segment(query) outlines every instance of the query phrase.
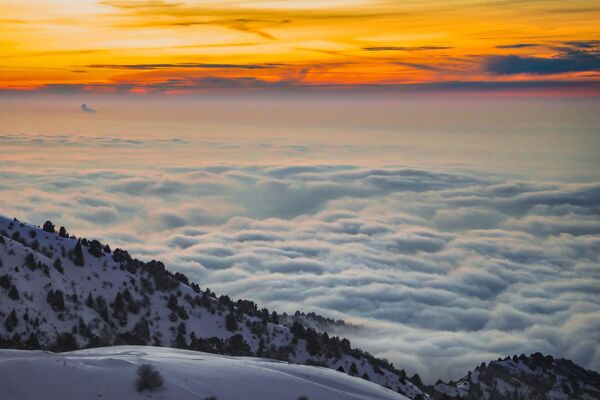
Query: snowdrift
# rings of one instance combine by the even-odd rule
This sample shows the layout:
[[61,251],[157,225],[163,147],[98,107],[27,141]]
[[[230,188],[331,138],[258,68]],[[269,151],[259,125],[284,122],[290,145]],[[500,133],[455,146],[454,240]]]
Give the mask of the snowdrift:
[[[116,346],[63,353],[55,353],[43,351],[0,350],[0,399],[5,400],[25,400],[48,399],[73,400],[101,399],[118,400],[145,399],[184,400],[214,398],[218,400],[297,400],[303,396],[310,400],[406,400],[404,396],[365,380],[349,376],[327,368],[297,365],[272,360],[244,357],[232,357],[177,349],[141,346]],[[137,368],[143,364],[151,364],[162,376],[164,383],[162,389],[154,392],[136,390]]]

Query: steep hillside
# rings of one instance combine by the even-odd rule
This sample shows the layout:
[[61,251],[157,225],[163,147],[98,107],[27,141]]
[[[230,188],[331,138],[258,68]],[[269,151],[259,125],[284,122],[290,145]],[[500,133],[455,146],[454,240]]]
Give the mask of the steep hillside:
[[[211,375],[203,375],[211,367],[231,363],[231,375],[250,376],[262,368],[268,372],[265,378],[286,368],[283,386],[304,387],[296,381],[306,371],[306,387],[326,385],[326,392],[314,392],[309,398],[338,398],[337,387],[342,393],[372,389],[371,381],[413,399],[554,400],[591,400],[600,398],[600,374],[582,368],[569,361],[539,354],[515,356],[481,365],[456,382],[440,382],[427,388],[417,376],[410,377],[387,361],[353,348],[347,339],[331,336],[327,332],[339,327],[352,328],[341,321],[322,317],[312,313],[279,314],[266,310],[247,300],[233,300],[227,295],[217,296],[208,289],[202,289],[182,274],[169,272],[160,261],[144,262],[134,259],[124,250],[112,248],[97,241],[70,236],[63,227],[57,230],[49,221],[43,228],[0,217],[0,348],[67,352],[79,349],[121,345],[158,346],[197,351],[193,353],[153,348],[127,350],[108,348],[58,355],[34,352],[1,352],[0,384],[13,391],[27,393],[27,385],[6,386],[12,370],[22,369],[41,374],[50,365],[66,367],[55,371],[56,379],[69,381],[67,370],[78,376],[98,372],[98,379],[115,380],[115,392],[110,392],[110,398],[117,398],[131,389],[132,369],[143,359],[150,358],[159,363],[162,357],[173,358],[172,364],[164,360],[166,379],[172,390],[158,398],[175,399],[182,393],[210,393],[211,384],[189,383],[191,378],[176,365],[198,362],[205,367],[198,377],[213,379]],[[380,392],[356,398],[402,398],[382,388]],[[340,378],[339,372],[322,369],[288,366],[288,363],[328,367],[356,378]],[[117,366],[129,365],[125,378],[111,375],[112,362]],[[197,352],[245,357],[262,357],[263,361],[245,358],[237,360]],[[106,372],[89,369],[90,365],[107,366]],[[254,383],[253,387],[269,390],[268,386]]]
[[180,273],[171,273],[158,261],[142,262],[133,258],[124,250],[114,249],[97,241],[71,237],[63,227],[57,230],[49,221],[42,228],[0,217],[0,348],[47,349],[55,351],[71,351],[76,349],[118,345],[147,345],[179,348],[227,355],[264,357],[300,364],[324,366],[386,386],[411,398],[429,398],[412,381],[419,382],[418,377],[409,378],[390,363],[353,348],[348,340],[330,336],[321,329],[331,323],[342,323],[312,315],[280,316],[246,300],[234,300],[224,295],[218,297],[208,289],[203,290]]
[[[117,346],[57,354],[35,351],[0,350],[0,398],[13,400],[38,399],[83,400],[93,399],[126,400],[153,398],[167,400],[237,400],[269,400],[408,400],[403,396],[375,384],[328,369],[254,358],[224,356],[167,348],[132,346]],[[136,387],[138,366],[149,363],[162,379],[162,386],[153,391],[145,390],[139,392]]]
[[435,399],[496,400],[595,400],[600,399],[600,373],[586,370],[565,359],[554,359],[553,357],[535,353],[528,357],[523,355],[510,357],[481,365],[464,377],[456,382],[445,383],[439,382],[433,387]]

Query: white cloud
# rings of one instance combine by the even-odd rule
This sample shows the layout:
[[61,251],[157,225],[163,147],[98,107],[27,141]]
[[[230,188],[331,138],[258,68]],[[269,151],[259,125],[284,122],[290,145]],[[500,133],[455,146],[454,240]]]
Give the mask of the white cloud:
[[[136,158],[109,169],[88,170],[75,163],[60,170],[0,164],[0,207],[2,213],[40,224],[49,219],[79,235],[99,237],[140,257],[162,259],[171,269],[183,271],[202,286],[239,298],[249,298],[280,311],[311,310],[360,323],[364,330],[345,332],[356,344],[426,378],[459,376],[480,362],[508,354],[540,351],[571,358],[588,368],[600,369],[600,337],[596,336],[600,299],[600,183],[590,184],[515,181],[502,175],[440,172],[396,167],[370,168],[355,166],[234,166],[156,165],[151,171],[135,167]],[[65,138],[68,147],[80,139]],[[34,146],[28,137],[18,139]]]

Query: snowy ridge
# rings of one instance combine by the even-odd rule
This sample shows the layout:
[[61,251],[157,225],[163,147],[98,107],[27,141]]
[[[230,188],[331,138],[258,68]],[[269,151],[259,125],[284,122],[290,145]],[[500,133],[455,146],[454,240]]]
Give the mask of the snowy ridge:
[[[255,356],[281,360],[293,363],[328,367],[385,386],[410,398],[430,398],[406,374],[385,360],[378,359],[365,352],[352,348],[349,341],[314,329],[329,321],[312,316],[294,320],[257,307],[253,302],[243,300],[233,301],[227,296],[218,297],[208,289],[203,291],[182,274],[172,274],[158,261],[144,262],[134,259],[125,251],[109,247],[97,241],[70,237],[63,228],[58,232],[52,224],[45,224],[44,229],[0,216],[0,348],[64,351],[119,345],[146,345],[178,348],[236,356]],[[306,326],[302,321],[314,321]]]
[[[247,300],[234,300],[224,295],[218,297],[208,289],[202,290],[182,274],[169,272],[160,261],[142,262],[133,258],[125,250],[113,249],[95,240],[77,239],[47,223],[43,228],[0,217],[0,348],[23,350],[0,350],[0,394],[10,393],[9,400],[39,398],[35,390],[53,394],[50,398],[78,399],[95,398],[136,398],[133,383],[137,366],[146,361],[156,364],[166,381],[166,388],[151,397],[163,399],[205,398],[230,399],[297,399],[304,395],[310,400],[340,399],[529,400],[600,400],[600,374],[582,368],[567,360],[536,354],[509,357],[481,365],[458,381],[425,386],[416,375],[411,378],[388,362],[352,347],[349,340],[327,335],[338,327],[349,328],[345,323],[309,313],[279,314],[266,310]],[[68,397],[63,384],[48,388],[49,376],[56,382],[90,381],[92,386],[72,388],[75,397]],[[67,353],[58,354],[36,351],[41,349]],[[23,377],[38,384],[28,386]],[[285,394],[282,388],[295,388]]]
[[523,355],[510,357],[482,364],[459,381],[450,383],[438,382],[433,389],[433,398],[442,400],[446,399],[487,400],[566,400],[570,399],[585,400],[595,400],[600,399],[600,373],[586,370],[565,359],[555,359],[551,356],[544,356],[538,352],[528,357]]
[[[0,350],[0,398],[9,400],[43,399],[80,400],[95,399],[124,400],[151,398],[169,400],[209,399],[224,400],[242,399],[247,400],[296,400],[303,397],[310,400],[408,400],[404,396],[370,382],[343,374],[329,369],[291,364],[269,360],[241,357],[230,357],[175,349],[144,346],[117,346],[57,354],[48,352],[15,350]],[[137,367],[143,364],[150,364],[158,371],[163,379],[163,387],[155,392],[138,392],[135,387]]]

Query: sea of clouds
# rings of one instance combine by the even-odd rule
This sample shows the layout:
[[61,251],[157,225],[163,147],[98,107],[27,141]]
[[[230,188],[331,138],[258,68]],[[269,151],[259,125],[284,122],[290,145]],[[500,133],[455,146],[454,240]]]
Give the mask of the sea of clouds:
[[[179,163],[166,155],[194,145],[187,140],[152,140],[97,137],[3,135],[0,144],[17,156],[0,159],[0,213],[41,225],[48,218],[77,235],[100,238],[143,259],[161,259],[170,269],[183,272],[203,286],[236,298],[247,298],[279,311],[313,311],[352,322],[357,327],[341,333],[350,337],[355,345],[386,358],[410,372],[418,372],[426,380],[459,377],[483,361],[501,356],[539,351],[569,358],[588,368],[600,370],[600,181],[575,182],[532,179],[488,171],[367,165],[306,163],[295,165],[248,163]],[[311,151],[306,145],[288,145],[286,151]]]

